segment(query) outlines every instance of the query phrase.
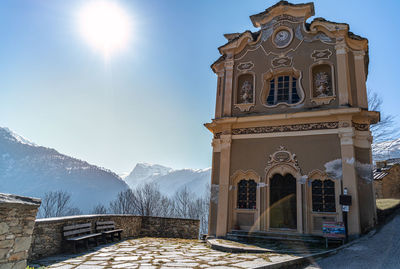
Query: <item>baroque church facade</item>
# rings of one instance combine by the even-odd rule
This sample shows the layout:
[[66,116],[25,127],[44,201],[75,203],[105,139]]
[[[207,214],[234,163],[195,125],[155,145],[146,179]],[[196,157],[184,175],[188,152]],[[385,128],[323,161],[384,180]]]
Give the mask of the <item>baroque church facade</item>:
[[227,43],[218,48],[221,56],[211,67],[217,76],[215,119],[205,125],[213,134],[213,146],[210,213],[209,218],[209,235],[222,237],[234,229],[253,231],[277,231],[321,235],[323,221],[343,221],[342,207],[339,202],[339,197],[345,189],[353,199],[348,214],[348,232],[350,236],[357,236],[373,227],[376,222],[375,198],[372,177],[371,133],[369,126],[379,121],[379,112],[368,111],[366,84],[368,72],[368,40],[350,32],[348,24],[331,22],[318,17],[309,24],[305,21],[314,15],[314,3],[300,4],[291,4],[285,1],[281,1],[262,12],[249,17],[253,24],[260,31],[226,34]]

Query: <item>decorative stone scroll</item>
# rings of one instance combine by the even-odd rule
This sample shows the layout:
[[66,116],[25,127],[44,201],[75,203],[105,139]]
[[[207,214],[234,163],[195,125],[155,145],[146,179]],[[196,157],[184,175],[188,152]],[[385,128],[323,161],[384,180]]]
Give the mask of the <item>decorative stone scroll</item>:
[[352,124],[355,129],[355,130],[360,131],[369,131],[369,124],[361,124],[353,122]]
[[340,126],[338,122],[323,122],[321,123],[298,124],[292,125],[270,126],[258,127],[242,128],[232,129],[232,135],[253,134],[273,133],[282,132],[306,131],[315,130],[332,129],[336,129]]

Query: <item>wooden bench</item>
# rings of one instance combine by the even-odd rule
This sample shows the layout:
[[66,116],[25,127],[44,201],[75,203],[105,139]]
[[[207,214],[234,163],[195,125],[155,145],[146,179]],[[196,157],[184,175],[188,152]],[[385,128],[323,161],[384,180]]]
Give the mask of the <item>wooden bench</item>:
[[117,229],[116,230],[114,221],[100,221],[96,222],[96,231],[99,233],[101,233],[103,238],[104,242],[107,242],[107,237],[110,237],[111,240],[114,241],[114,236],[116,235],[120,241],[121,239],[121,234],[123,230],[124,229]]
[[103,234],[99,233],[92,233],[91,228],[91,223],[86,223],[82,224],[78,224],[66,226],[63,227],[63,240],[68,243],[71,243],[73,246],[73,250],[76,254],[77,250],[76,246],[78,242],[83,242],[86,248],[88,249],[89,245],[89,240],[93,239],[94,243],[98,246],[98,238]]

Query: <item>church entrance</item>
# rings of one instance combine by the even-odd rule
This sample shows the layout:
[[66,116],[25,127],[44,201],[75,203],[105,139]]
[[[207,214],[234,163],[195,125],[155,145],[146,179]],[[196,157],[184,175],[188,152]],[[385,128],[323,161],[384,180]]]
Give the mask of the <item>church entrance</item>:
[[297,229],[297,217],[296,194],[296,180],[291,174],[287,174],[283,176],[279,174],[275,174],[270,180],[270,208],[269,212],[270,216],[270,228],[289,229]]

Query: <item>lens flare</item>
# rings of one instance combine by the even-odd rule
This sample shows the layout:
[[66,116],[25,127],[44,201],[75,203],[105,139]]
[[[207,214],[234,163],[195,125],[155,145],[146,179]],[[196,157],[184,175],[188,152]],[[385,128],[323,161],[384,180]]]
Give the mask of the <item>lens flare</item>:
[[114,1],[97,0],[88,2],[78,11],[78,17],[79,29],[84,39],[97,51],[101,52],[106,59],[112,56],[116,52],[126,48],[130,40],[131,32],[131,20],[124,9]]

